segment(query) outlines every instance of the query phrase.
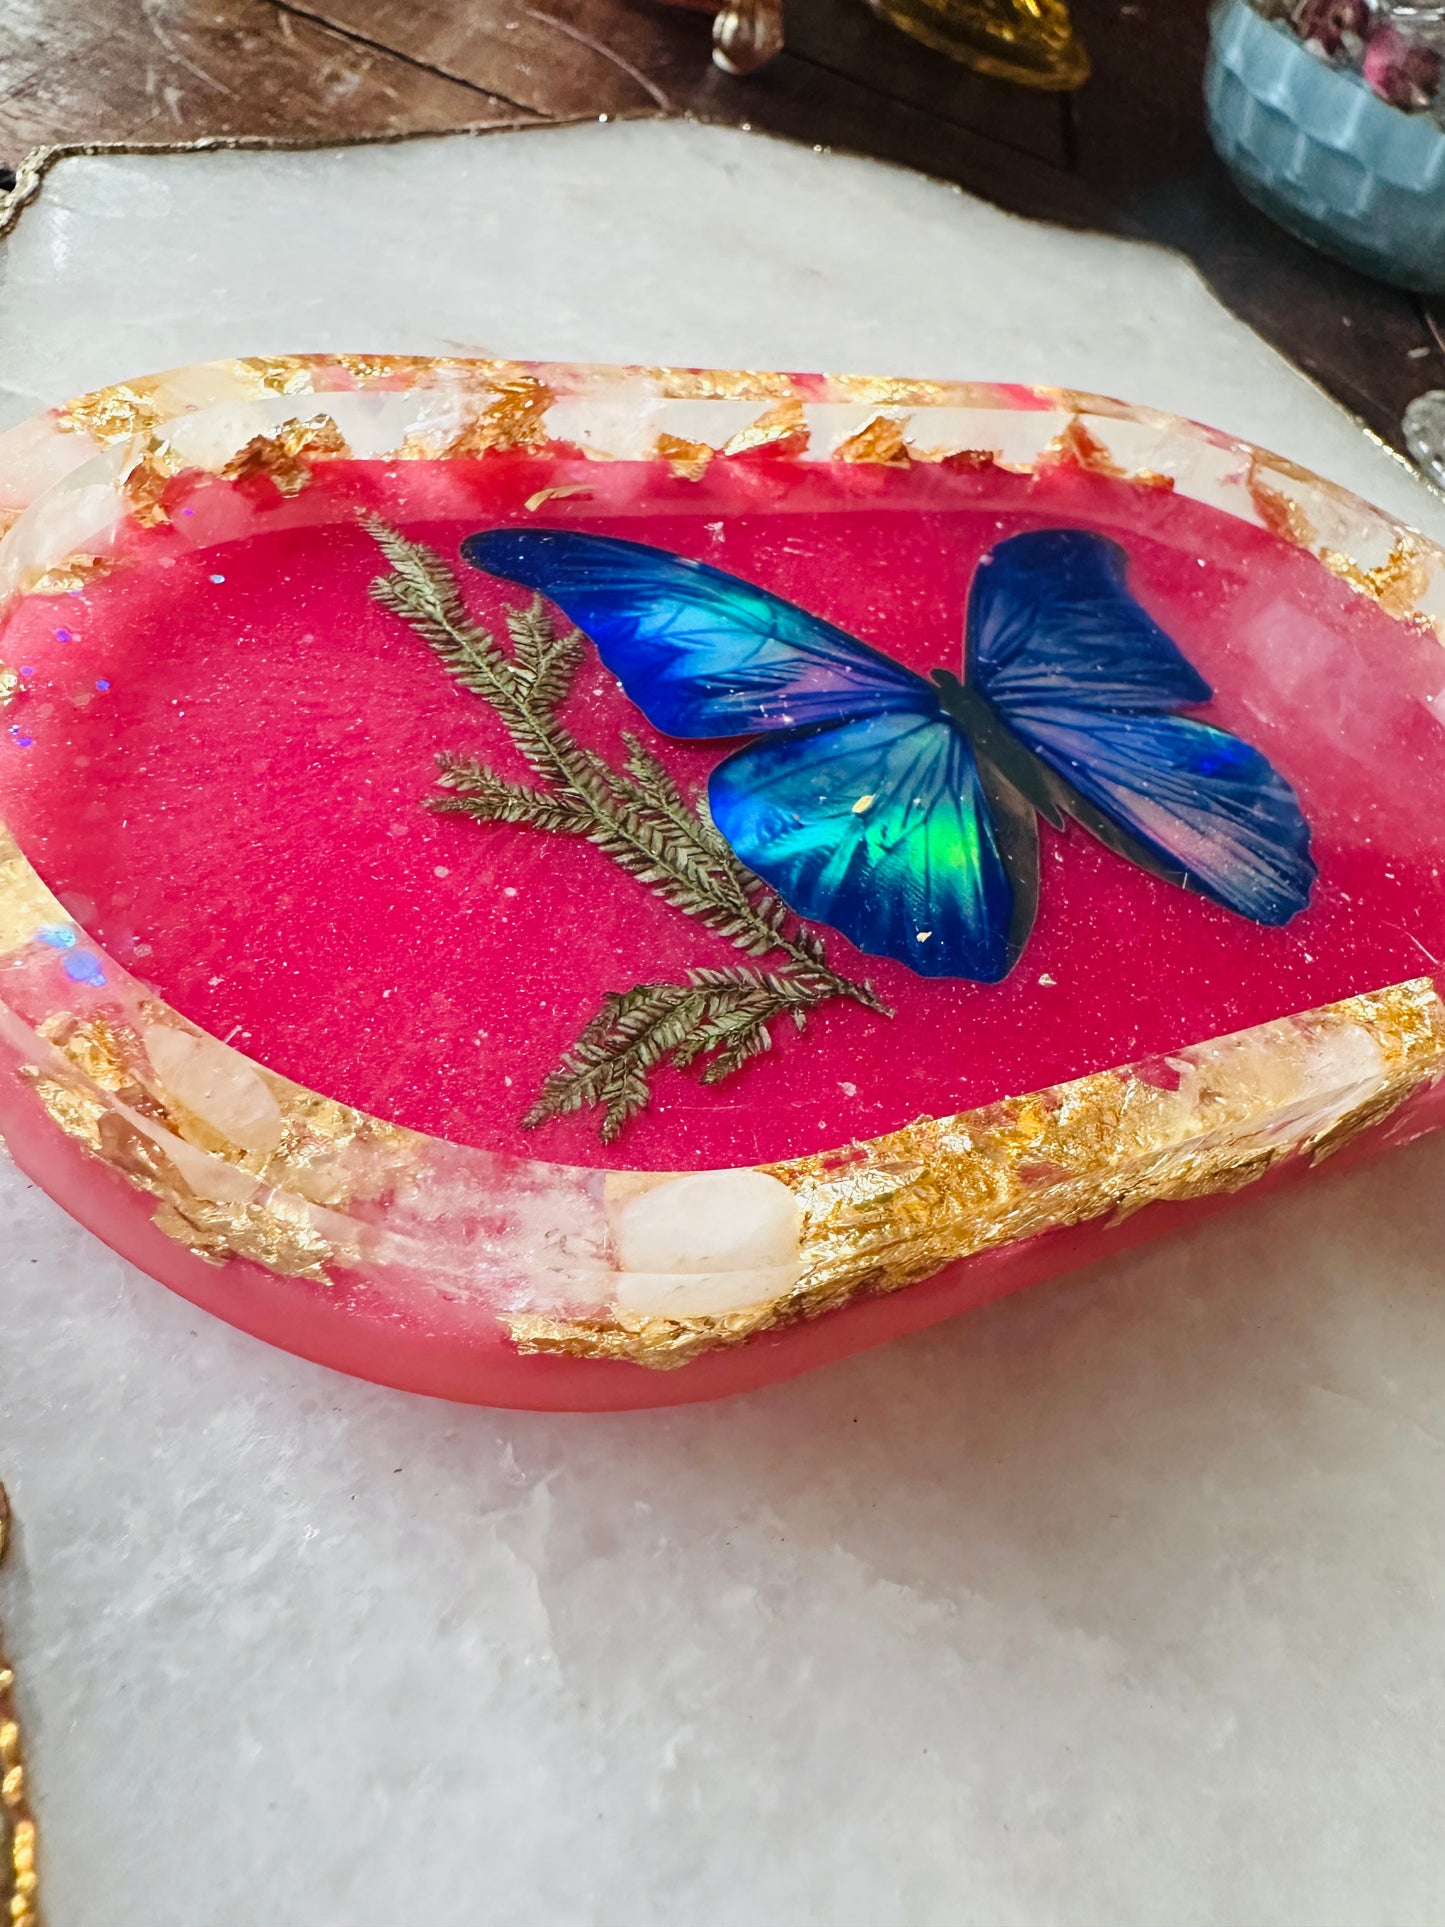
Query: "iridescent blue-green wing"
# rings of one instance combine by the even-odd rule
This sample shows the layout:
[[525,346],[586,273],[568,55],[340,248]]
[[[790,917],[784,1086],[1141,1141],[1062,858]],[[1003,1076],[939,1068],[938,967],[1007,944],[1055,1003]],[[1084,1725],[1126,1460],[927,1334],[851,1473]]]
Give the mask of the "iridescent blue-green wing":
[[1150,871],[1265,926],[1281,926],[1306,907],[1316,873],[1308,828],[1293,790],[1256,749],[1228,732],[1186,717],[1107,714],[1052,705],[1011,714],[1009,724],[1026,746],[1064,780],[1063,807],[1108,846]]
[[967,679],[1042,769],[1016,777],[1049,816],[1066,810],[1108,846],[1144,868],[1263,925],[1282,925],[1306,907],[1317,871],[1310,854],[1310,829],[1293,788],[1260,751],[1224,730],[1173,713],[1211,698],[1211,688],[1126,587],[1126,555],[1119,545],[1092,531],[1052,528],[1001,542],[979,566],[969,597]]
[[739,857],[801,916],[836,928],[866,954],[892,958],[924,976],[995,982],[1006,976],[1024,946],[1037,898],[1037,834],[1033,810],[990,771],[982,771],[966,736],[927,700],[910,710],[870,716],[762,740],[728,757],[711,775],[708,798],[714,821]]
[[852,716],[892,713],[914,707],[928,686],[906,667],[812,614],[733,575],[646,544],[568,530],[494,529],[464,540],[461,554],[479,569],[536,590],[553,602],[592,640],[602,660],[654,727],[672,736],[700,738],[769,732]]

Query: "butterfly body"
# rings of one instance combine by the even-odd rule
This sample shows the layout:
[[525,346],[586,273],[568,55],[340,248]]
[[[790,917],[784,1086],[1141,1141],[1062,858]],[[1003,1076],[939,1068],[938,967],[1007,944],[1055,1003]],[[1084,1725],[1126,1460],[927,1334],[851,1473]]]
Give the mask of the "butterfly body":
[[738,855],[801,915],[833,926],[867,953],[894,958],[920,975],[998,982],[1014,967],[1033,927],[1039,896],[1039,817],[1060,830],[1070,817],[1130,862],[1265,925],[1283,923],[1306,905],[1315,874],[1306,822],[1291,788],[1258,751],[1227,732],[1175,712],[1210,699],[1210,687],[1125,587],[1124,551],[1090,530],[1050,529],[1008,538],[981,560],[970,588],[963,678],[941,667],[925,677],[806,611],[726,573],[639,543],[560,530],[494,530],[466,539],[462,553],[477,566],[548,595],[595,643],[603,661],[657,729],[682,737],[754,736],[715,768],[708,785],[712,819]]

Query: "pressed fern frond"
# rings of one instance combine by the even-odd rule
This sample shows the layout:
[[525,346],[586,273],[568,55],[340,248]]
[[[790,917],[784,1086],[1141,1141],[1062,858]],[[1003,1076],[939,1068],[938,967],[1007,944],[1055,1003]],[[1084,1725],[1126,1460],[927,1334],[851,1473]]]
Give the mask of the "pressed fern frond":
[[756,960],[777,955],[775,970],[695,968],[685,984],[654,982],[610,995],[546,1082],[523,1122],[529,1127],[588,1106],[602,1108],[602,1140],[609,1143],[650,1099],[650,1075],[665,1062],[681,1070],[700,1064],[703,1084],[717,1084],[772,1047],[772,1023],[789,1015],[801,1031],[809,1010],[835,998],[847,998],[883,1015],[891,1014],[870,987],[833,970],[821,934],[792,917],[783,901],[741,863],[711,821],[704,798],[686,799],[664,766],[630,733],[624,733],[621,766],[578,743],[558,715],[586,653],[579,633],[558,634],[542,599],[506,614],[509,650],[468,613],[454,575],[440,556],[370,516],[363,519],[392,568],[371,583],[371,596],[426,640],[450,675],[492,707],[542,786],[512,781],[471,758],[442,754],[433,810],[585,838],[656,895]]

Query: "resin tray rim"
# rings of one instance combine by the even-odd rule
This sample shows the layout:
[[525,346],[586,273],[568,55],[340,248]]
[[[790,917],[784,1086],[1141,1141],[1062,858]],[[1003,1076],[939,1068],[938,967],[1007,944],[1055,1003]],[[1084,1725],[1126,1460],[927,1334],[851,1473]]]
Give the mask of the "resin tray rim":
[[[1445,1057],[1445,1008],[1425,977],[1177,1053],[1199,1069],[1234,1062],[1234,1134],[1206,1149],[1186,1118],[1155,1119],[1156,1142],[1132,1145],[1129,1171],[1101,1140],[1068,1199],[1004,1214],[989,1237],[958,1224],[957,1196],[938,1175],[961,1142],[1021,1140],[1050,1106],[1103,1119],[1138,1078],[1127,1066],[820,1154],[719,1173],[611,1172],[467,1149],[367,1116],[255,1064],[164,1005],[86,938],[134,1024],[96,1028],[97,1001],[80,987],[36,1020],[0,1004],[0,1030],[53,1123],[158,1204],[153,1221],[201,1262],[255,1264],[283,1278],[329,1281],[337,1272],[380,1284],[424,1269],[435,1283],[437,1252],[413,1250],[365,1207],[436,1160],[463,1164],[481,1202],[507,1178],[530,1199],[514,1262],[537,1261],[537,1226],[583,1218],[571,1255],[551,1265],[554,1302],[514,1295],[496,1314],[520,1348],[669,1365],[783,1322],[927,1278],[955,1258],[1099,1212],[1235,1187],[1291,1151],[1323,1156],[1437,1076]],[[306,414],[327,416],[354,457],[431,460],[564,438],[601,460],[658,455],[660,435],[720,458],[808,432],[799,461],[930,461],[981,454],[1018,473],[1059,461],[1176,491],[1295,543],[1360,592],[1445,641],[1445,552],[1421,535],[1291,462],[1173,415],[1067,390],[749,371],[634,369],[425,357],[321,355],[218,362],[137,379],[72,400],[0,438],[0,603],[82,580],[110,531],[184,469],[220,474],[246,446],[283,451],[284,432]],[[615,1262],[617,1216],[643,1194],[677,1183],[756,1178],[758,1171],[792,1191],[800,1209],[796,1251],[736,1273],[629,1273]],[[0,969],[55,961],[36,932],[77,929],[0,822]],[[1307,1051],[1311,1037],[1365,1036],[1378,1055],[1344,1083]],[[1302,1049],[1289,1101],[1249,1084],[1265,1045]],[[284,1122],[271,1154],[241,1120],[271,1103]],[[15,690],[14,676],[0,665],[0,706]],[[331,1192],[317,1197],[318,1159]]]

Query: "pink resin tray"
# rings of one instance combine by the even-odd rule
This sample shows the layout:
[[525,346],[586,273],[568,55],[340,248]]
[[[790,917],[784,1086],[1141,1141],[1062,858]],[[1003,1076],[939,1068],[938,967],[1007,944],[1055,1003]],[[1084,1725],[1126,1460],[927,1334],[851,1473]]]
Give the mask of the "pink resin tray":
[[213,363],[85,395],[0,440],[0,1127],[17,1162],[106,1241],[184,1296],[272,1342],[362,1376],[457,1399],[582,1410],[678,1402],[748,1388],[864,1347],[1187,1221],[1234,1192],[1422,1132],[1438,1122],[1445,1016],[1435,985],[1445,940],[1445,557],[1420,536],[1279,459],[1178,419],[1079,394],[891,380],[337,356]]

